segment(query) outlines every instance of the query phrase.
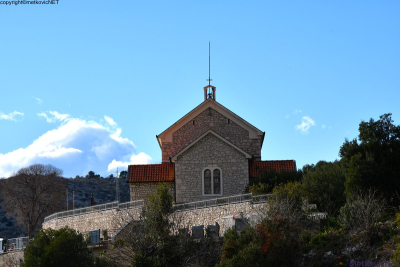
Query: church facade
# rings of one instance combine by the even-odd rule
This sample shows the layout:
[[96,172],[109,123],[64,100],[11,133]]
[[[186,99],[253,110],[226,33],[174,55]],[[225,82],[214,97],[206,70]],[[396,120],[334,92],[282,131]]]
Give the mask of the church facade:
[[160,134],[156,136],[162,152],[162,164],[129,165],[128,170],[131,200],[145,199],[147,195],[155,191],[156,186],[160,183],[167,183],[177,203],[182,203],[203,200],[213,198],[242,194],[251,178],[257,176],[261,170],[290,171],[296,171],[296,164],[294,160],[261,161],[261,150],[266,132],[263,132],[216,101],[216,87],[209,85],[204,88],[204,101]]

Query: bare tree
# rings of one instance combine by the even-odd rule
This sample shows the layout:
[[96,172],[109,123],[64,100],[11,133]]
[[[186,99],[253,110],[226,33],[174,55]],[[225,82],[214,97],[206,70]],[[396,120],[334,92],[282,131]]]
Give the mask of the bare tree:
[[305,200],[300,202],[292,196],[282,196],[272,195],[269,199],[269,209],[267,213],[269,218],[275,218],[280,217],[284,219],[288,220],[289,223],[296,223],[301,220],[306,219],[306,210],[308,202]]
[[15,216],[18,224],[28,232],[28,237],[31,238],[35,232],[40,226],[45,216],[59,210],[63,207],[62,200],[67,184],[66,180],[61,177],[63,171],[51,165],[34,164],[28,167],[20,169],[15,175],[3,181],[0,190],[1,195],[3,200],[2,205],[4,210],[11,216]]
[[372,241],[376,238],[379,228],[379,219],[382,218],[387,210],[386,201],[374,191],[370,189],[368,192],[360,192],[353,194],[351,199],[348,199],[346,204],[340,211],[340,219],[345,229],[349,231],[354,236],[356,236],[361,245],[370,246]]
[[268,200],[269,209],[267,213],[269,218],[273,218],[280,217],[286,220],[291,224],[294,224],[306,218],[307,218],[307,212],[308,200],[304,196],[304,187],[301,183],[297,182],[289,182],[289,183],[276,186]]

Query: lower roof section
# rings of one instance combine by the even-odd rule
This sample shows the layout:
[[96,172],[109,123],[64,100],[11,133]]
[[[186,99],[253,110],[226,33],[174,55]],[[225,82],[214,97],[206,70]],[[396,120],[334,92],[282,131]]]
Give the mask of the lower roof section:
[[128,167],[129,183],[142,182],[174,182],[174,169],[172,163],[163,163],[161,164],[157,164],[135,165],[129,165]]
[[293,160],[276,160],[274,161],[250,161],[249,164],[249,176],[252,177],[256,177],[260,172],[265,171],[286,172],[292,172],[296,171],[296,162]]
[[[160,164],[132,165],[129,165],[128,169],[129,179],[129,183],[150,182],[174,182],[174,168],[172,163],[162,163]],[[296,162],[293,160],[260,161],[255,161],[249,160],[249,177],[256,177],[259,173],[263,171],[288,172],[292,172],[296,171]]]

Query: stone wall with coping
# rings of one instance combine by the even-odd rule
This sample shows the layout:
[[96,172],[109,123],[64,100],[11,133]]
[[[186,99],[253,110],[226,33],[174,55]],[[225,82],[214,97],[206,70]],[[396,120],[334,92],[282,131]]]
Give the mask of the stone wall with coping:
[[17,267],[22,266],[19,264],[23,261],[24,257],[24,250],[19,250],[21,251],[15,251],[2,254],[0,254],[0,266],[3,267]]
[[[148,197],[149,194],[152,194],[156,192],[156,188],[162,183],[152,182],[146,182],[148,183],[142,182],[138,182],[136,183],[130,183],[130,195],[131,201],[140,200],[144,199],[146,201]],[[174,196],[175,192],[175,183],[173,182],[164,182],[168,187],[169,188],[172,195]]]
[[[226,219],[227,216],[237,216],[242,213],[244,217],[254,214],[266,213],[267,207],[266,203],[258,204],[253,204],[250,202],[239,203],[199,209],[183,211],[177,211],[169,217],[176,222],[179,228],[188,228],[190,231],[192,226],[205,225],[215,225],[216,221],[220,226],[220,235],[223,235],[224,231],[227,230]],[[82,233],[86,233],[91,230],[100,229],[102,238],[102,230],[107,229],[109,236],[112,236],[115,232],[123,227],[127,223],[132,220],[139,220],[142,209],[139,208],[125,210],[110,210],[98,212],[94,212],[82,215],[60,219],[56,219],[43,224],[43,229],[51,228],[56,230],[66,226],[76,230]],[[20,266],[11,263],[19,263],[19,259],[23,259],[23,251],[5,254],[0,254],[0,266]]]
[[[116,209],[98,212],[93,212],[81,215],[59,219],[55,219],[42,225],[43,229],[51,228],[56,230],[67,226],[82,233],[88,233],[90,230],[101,229],[101,237],[103,237],[102,230],[107,229],[108,233],[110,237],[129,222],[133,220],[139,220],[143,208],[134,208],[136,209],[116,210]],[[201,225],[215,225],[216,221],[220,226],[220,236],[226,229],[226,219],[223,217],[232,216],[237,216],[242,213],[244,217],[256,213],[264,213],[267,209],[266,203],[258,204],[254,204],[250,202],[239,203],[212,207],[183,211],[177,211],[169,217],[178,225],[178,228],[187,228],[190,230],[192,226]]]
[[113,235],[126,224],[130,221],[135,220],[139,220],[143,207],[138,207],[136,208],[119,210],[117,209],[113,209],[102,211],[91,212],[86,214],[51,220],[51,221],[43,223],[42,228],[44,229],[51,228],[57,230],[66,226],[70,228],[74,229],[82,233],[87,233],[92,230],[100,229],[101,237],[103,237],[102,231],[107,229],[107,233],[110,237]]
[[253,204],[250,202],[244,202],[242,203],[232,204],[220,206],[199,209],[184,211],[176,212],[171,216],[174,220],[179,226],[179,228],[188,228],[190,231],[192,226],[205,225],[203,226],[211,225],[215,225],[216,221],[220,226],[220,237],[225,230],[227,230],[226,219],[223,217],[232,216],[238,216],[242,213],[243,217],[247,217],[251,214],[259,214],[259,217],[266,217],[267,205],[266,203],[257,204]]
[[[249,181],[249,175],[248,160],[243,153],[223,141],[211,133],[204,137],[186,151],[179,156],[175,163],[175,169],[176,203],[182,203],[202,200],[219,197],[237,195],[242,194]],[[203,196],[202,182],[203,178],[203,172],[206,167],[217,167],[221,169],[222,190],[222,196]]]
[[257,159],[261,159],[261,139],[250,139],[248,131],[212,108],[208,108],[202,112],[191,121],[187,123],[175,132],[173,134],[173,138],[172,142],[163,143],[162,150],[162,161],[165,162],[169,161],[169,157],[173,157],[181,150],[190,144],[203,134],[209,130],[212,130],[219,135],[243,150]]

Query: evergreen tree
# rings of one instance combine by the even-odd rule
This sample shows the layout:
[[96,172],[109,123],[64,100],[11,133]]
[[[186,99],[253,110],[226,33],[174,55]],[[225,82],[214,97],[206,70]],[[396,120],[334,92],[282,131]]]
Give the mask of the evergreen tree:
[[379,120],[375,121],[371,118],[369,122],[362,121],[359,126],[359,134],[358,138],[359,142],[355,139],[351,141],[346,140],[344,144],[341,146],[339,154],[343,162],[348,168],[348,173],[345,184],[346,188],[346,192],[349,197],[360,190],[365,192],[370,189],[376,190],[382,194],[391,205],[400,205],[400,199],[399,195],[400,183],[400,126],[394,125],[391,117],[391,113],[381,115]]

